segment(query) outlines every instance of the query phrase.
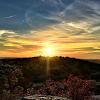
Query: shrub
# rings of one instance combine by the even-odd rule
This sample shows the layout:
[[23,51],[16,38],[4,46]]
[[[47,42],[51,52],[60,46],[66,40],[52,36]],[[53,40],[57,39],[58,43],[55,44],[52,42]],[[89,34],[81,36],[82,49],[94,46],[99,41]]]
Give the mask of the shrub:
[[70,74],[66,83],[66,84],[68,88],[68,92],[67,93],[68,97],[72,98],[72,100],[84,100],[87,96],[89,99],[90,100],[91,96],[93,92],[93,89],[95,85],[93,80],[84,80],[78,76],[74,75],[75,74]]

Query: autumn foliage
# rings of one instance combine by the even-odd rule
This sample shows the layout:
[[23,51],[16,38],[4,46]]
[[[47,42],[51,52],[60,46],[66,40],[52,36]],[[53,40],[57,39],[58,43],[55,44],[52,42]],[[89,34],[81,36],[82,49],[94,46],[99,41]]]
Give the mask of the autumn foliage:
[[91,80],[87,80],[83,79],[79,76],[73,75],[75,74],[70,74],[66,83],[66,84],[68,88],[67,93],[68,97],[72,98],[72,100],[86,100],[84,99],[89,100],[93,99],[91,97],[91,95],[95,92],[93,91],[95,86],[95,82]]

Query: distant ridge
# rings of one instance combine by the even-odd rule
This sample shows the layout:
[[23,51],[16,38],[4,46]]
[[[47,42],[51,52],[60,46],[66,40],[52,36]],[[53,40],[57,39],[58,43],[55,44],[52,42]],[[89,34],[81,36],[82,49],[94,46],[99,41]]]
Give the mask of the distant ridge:
[[100,60],[98,59],[94,59],[92,60],[88,60],[88,61],[100,64]]

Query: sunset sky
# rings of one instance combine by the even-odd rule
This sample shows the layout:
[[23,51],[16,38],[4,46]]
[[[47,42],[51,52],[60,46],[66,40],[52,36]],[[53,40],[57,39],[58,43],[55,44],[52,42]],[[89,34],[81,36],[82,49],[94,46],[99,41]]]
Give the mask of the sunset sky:
[[53,56],[66,56],[79,58],[88,59],[100,59],[100,0],[0,0],[0,57],[26,57],[41,56],[39,55],[44,56],[45,51],[43,50],[46,48],[52,48]]

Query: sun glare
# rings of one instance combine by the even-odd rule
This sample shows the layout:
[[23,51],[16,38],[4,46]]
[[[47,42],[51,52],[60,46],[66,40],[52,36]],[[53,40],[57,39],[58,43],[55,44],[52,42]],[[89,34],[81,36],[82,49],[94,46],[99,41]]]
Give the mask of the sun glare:
[[44,53],[45,56],[53,56],[53,49],[51,48],[45,48]]

